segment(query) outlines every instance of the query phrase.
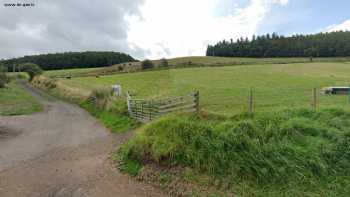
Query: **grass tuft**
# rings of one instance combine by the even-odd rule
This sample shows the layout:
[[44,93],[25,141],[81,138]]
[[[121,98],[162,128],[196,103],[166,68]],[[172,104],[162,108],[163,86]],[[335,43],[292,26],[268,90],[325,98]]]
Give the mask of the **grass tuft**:
[[108,105],[109,105],[108,109],[102,108],[98,105],[93,104],[86,101],[80,103],[80,106],[86,110],[92,115],[98,119],[108,128],[114,133],[124,133],[133,129],[139,126],[141,124],[140,123],[133,119],[132,119],[126,115],[127,113],[127,107],[124,101],[122,100],[108,100]]

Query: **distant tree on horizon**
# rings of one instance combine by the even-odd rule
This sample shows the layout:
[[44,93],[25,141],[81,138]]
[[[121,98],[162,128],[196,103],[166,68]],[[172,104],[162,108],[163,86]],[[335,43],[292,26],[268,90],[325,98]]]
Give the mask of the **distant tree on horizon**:
[[15,64],[17,65],[29,62],[39,65],[43,70],[69,69],[74,68],[83,68],[102,67],[109,66],[117,64],[129,62],[133,62],[138,61],[129,55],[123,53],[115,52],[97,52],[92,51],[88,52],[71,52],[51,54],[36,55],[30,56],[25,56],[20,58],[16,58],[5,60],[0,61],[0,63],[4,64],[7,68],[11,68]]
[[214,45],[208,45],[206,54],[207,56],[230,57],[257,57],[261,58],[266,57],[341,57],[350,56],[350,31],[337,31],[339,32],[322,33],[311,35],[299,35],[299,34],[288,37],[283,36],[276,33],[269,34],[258,36],[254,35],[250,40],[247,38],[240,38],[235,42],[230,38],[231,43],[225,40],[221,41]]
[[160,66],[163,67],[168,67],[169,65],[169,63],[167,59],[163,58],[160,60]]
[[147,59],[141,62],[141,66],[142,70],[150,69],[154,68],[154,63],[150,60]]
[[23,63],[25,64],[21,64],[20,67],[21,71],[26,72],[29,76],[29,81],[32,81],[34,78],[35,77],[42,74],[43,72],[43,71],[37,64],[31,63]]

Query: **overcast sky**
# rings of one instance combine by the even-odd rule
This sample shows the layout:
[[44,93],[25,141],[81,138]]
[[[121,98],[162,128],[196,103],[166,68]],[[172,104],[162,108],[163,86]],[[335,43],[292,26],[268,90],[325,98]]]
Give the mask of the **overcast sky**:
[[[313,33],[340,30],[350,30],[350,0],[344,0],[322,1],[318,0],[0,0],[1,4],[0,11],[0,58],[9,58],[34,54],[70,51],[118,51],[128,53],[139,59],[200,55],[205,55],[206,46],[220,40],[273,32],[286,35],[297,33]],[[9,3],[32,3],[36,6],[20,7],[4,6]]]

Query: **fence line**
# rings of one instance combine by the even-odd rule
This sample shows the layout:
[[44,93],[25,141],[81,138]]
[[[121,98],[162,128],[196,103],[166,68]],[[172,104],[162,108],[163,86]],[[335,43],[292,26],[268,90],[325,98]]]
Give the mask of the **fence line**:
[[130,116],[143,122],[151,121],[164,115],[174,112],[199,112],[199,92],[197,92],[187,95],[179,97],[157,100],[133,99],[127,91],[127,103],[129,114]]
[[[339,93],[331,92],[325,92],[325,90],[320,88],[313,88],[309,90],[297,90],[301,92],[305,91],[304,95],[300,95],[305,98],[302,99],[294,96],[297,103],[296,105],[300,107],[304,107],[308,106],[315,110],[316,110],[322,107],[330,107],[338,105],[338,106],[345,107],[349,105],[343,105],[346,103],[350,103],[350,87],[348,94],[344,91]],[[251,88],[248,93],[246,97],[247,97],[247,103],[241,105],[246,106],[245,112],[252,114],[262,108],[267,106],[264,105],[269,105],[278,107],[281,106],[281,102],[277,102],[278,100],[284,102],[283,105],[286,106],[291,106],[290,103],[293,102],[292,98],[286,98],[283,96],[278,96],[272,97],[271,95],[266,97],[272,100],[272,102],[269,102],[262,98],[264,94],[258,91]],[[289,91],[295,89],[286,89]],[[281,99],[275,99],[279,97]],[[277,95],[282,95],[281,93]]]

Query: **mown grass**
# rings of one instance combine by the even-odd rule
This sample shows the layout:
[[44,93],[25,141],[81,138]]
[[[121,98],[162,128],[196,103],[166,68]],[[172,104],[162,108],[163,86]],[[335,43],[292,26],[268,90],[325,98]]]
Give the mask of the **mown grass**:
[[41,111],[42,109],[42,105],[37,101],[36,101],[34,97],[20,87],[16,82],[11,82],[8,87],[0,89],[0,115],[6,116],[15,115],[22,115],[29,114]]
[[316,111],[304,109],[298,110],[288,110],[272,113],[264,113],[251,117],[243,115],[219,121],[191,116],[182,116],[176,115],[163,118],[140,129],[135,138],[123,146],[119,152],[121,160],[125,163],[131,163],[135,162],[144,163],[154,162],[162,165],[175,166],[181,165],[189,167],[200,174],[207,174],[229,184],[227,192],[240,196],[346,196],[350,191],[350,112],[337,109],[331,109]]
[[[312,89],[330,86],[345,86],[349,85],[348,75],[350,74],[350,64],[346,63],[306,63],[304,64],[288,64],[258,65],[227,67],[211,67],[195,68],[177,69],[114,75],[97,78],[93,77],[74,78],[70,80],[59,80],[64,84],[69,87],[82,91],[91,91],[97,88],[109,87],[114,84],[121,84],[124,91],[128,90],[136,94],[136,97],[143,98],[169,97],[170,96],[186,94],[195,90],[200,90],[200,104],[202,109],[206,111],[224,114],[236,114],[247,111],[248,101],[248,93],[252,87],[254,97],[254,110],[258,112],[264,111],[279,110],[287,108],[300,108],[311,107],[312,99]],[[348,96],[333,96],[319,95],[319,108],[338,107],[349,109]]]

